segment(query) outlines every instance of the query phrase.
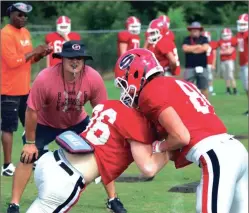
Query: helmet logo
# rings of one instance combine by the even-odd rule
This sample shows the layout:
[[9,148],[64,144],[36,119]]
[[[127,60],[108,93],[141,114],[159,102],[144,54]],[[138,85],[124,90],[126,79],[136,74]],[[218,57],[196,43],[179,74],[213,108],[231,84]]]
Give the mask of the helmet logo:
[[126,55],[125,58],[124,56],[120,62],[119,67],[121,70],[125,70],[126,69],[130,66],[133,61],[135,57],[135,55],[131,54]]
[[79,44],[73,44],[72,47],[73,50],[80,50],[81,48]]

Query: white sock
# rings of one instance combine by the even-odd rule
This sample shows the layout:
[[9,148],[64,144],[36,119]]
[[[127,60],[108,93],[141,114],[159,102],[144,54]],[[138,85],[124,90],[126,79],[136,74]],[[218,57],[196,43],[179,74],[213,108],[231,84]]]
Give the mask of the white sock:
[[213,86],[209,86],[209,92],[213,92]]

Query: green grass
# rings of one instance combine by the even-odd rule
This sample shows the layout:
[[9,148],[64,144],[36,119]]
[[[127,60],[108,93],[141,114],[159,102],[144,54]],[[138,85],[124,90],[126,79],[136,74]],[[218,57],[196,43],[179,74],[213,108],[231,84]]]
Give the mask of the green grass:
[[[152,182],[142,183],[116,183],[117,192],[122,201],[129,212],[136,213],[191,213],[195,212],[195,194],[171,193],[167,191],[173,186],[180,184],[196,181],[200,179],[200,170],[197,166],[193,165],[183,169],[176,170],[171,162],[155,177],[155,178]],[[217,96],[210,97],[210,101],[215,107],[217,113],[225,123],[229,131],[229,133],[237,135],[248,135],[248,118],[241,115],[247,108],[247,100],[239,80],[238,83],[239,96],[227,96],[224,94],[225,88],[223,80],[215,80],[215,89],[217,93]],[[71,212],[76,213],[106,213],[105,205],[106,195],[103,186],[100,184],[91,184],[82,195],[78,203]],[[10,201],[11,193],[12,178],[2,177],[1,182],[1,203],[0,212],[6,212],[6,203]],[[22,197],[21,204],[21,212],[25,212],[36,196],[37,191],[32,177],[31,180],[26,189]],[[21,136],[23,130],[20,126],[19,130],[15,134],[13,154],[13,162],[17,163],[19,159],[20,153],[22,147]],[[106,86],[108,90],[109,98],[114,99],[118,97],[119,91],[113,87],[113,81],[106,81]],[[137,173],[138,169],[132,164],[126,173]],[[248,149],[248,140],[242,140],[242,141]],[[56,145],[53,143],[50,147],[51,149],[55,149]],[[89,105],[87,105],[87,110],[90,114],[91,110]]]

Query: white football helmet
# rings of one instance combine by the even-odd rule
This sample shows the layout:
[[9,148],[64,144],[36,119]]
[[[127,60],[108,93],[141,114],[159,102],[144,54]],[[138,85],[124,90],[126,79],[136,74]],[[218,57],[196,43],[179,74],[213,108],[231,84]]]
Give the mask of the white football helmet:
[[222,30],[221,37],[223,40],[230,40],[232,37],[232,32],[230,28],[225,28]]
[[56,23],[57,33],[61,35],[65,34],[69,34],[71,31],[71,21],[69,17],[65,16],[61,16],[57,19]]
[[245,14],[240,15],[237,21],[237,31],[239,32],[243,32],[248,31],[248,14],[244,13]]

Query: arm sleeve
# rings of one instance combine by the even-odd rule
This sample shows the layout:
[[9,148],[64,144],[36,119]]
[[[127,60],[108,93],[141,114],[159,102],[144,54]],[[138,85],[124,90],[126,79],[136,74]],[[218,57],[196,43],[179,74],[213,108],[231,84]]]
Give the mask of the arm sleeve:
[[189,41],[188,37],[184,37],[186,38],[184,39],[182,45],[187,44],[185,45],[190,45],[189,42]]
[[118,35],[118,40],[120,43],[124,42],[124,43],[128,42],[129,39],[127,34],[124,32],[119,32]]
[[27,103],[28,107],[34,110],[35,111],[39,111],[45,103],[46,92],[46,88],[44,85],[44,80],[41,75],[43,73],[39,73],[35,80],[34,81],[30,91]]
[[92,86],[91,97],[90,101],[91,105],[93,108],[97,105],[101,103],[106,100],[107,100],[107,91],[105,87],[104,82],[102,78],[98,72],[96,71],[92,71],[95,72],[94,77],[93,76],[91,84]]
[[25,55],[23,54],[18,54],[16,48],[16,46],[14,40],[10,35],[3,33],[1,33],[1,53],[2,57],[5,61],[9,68],[16,68],[26,63]]

